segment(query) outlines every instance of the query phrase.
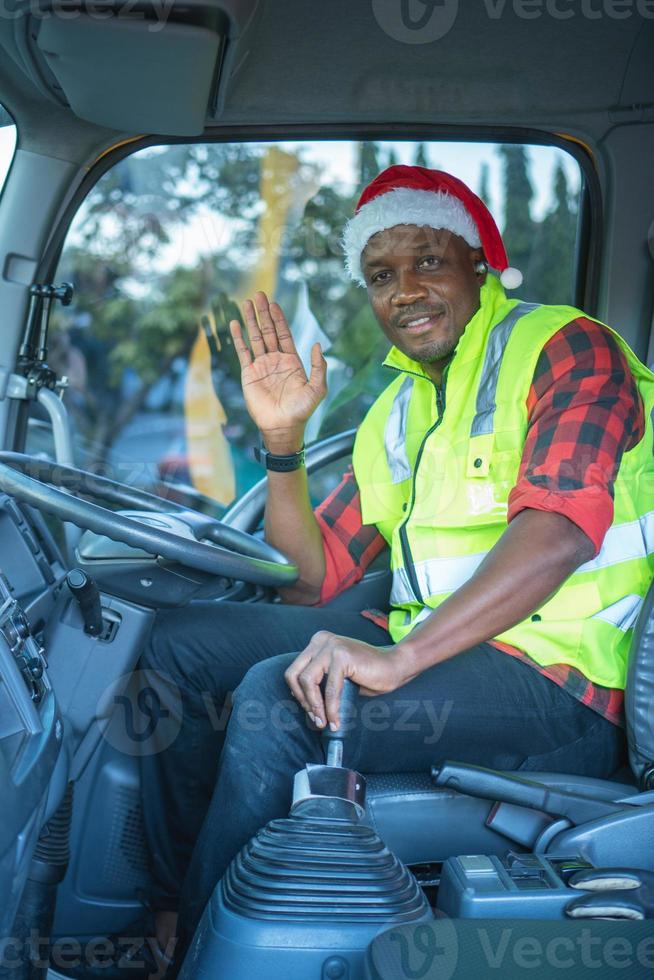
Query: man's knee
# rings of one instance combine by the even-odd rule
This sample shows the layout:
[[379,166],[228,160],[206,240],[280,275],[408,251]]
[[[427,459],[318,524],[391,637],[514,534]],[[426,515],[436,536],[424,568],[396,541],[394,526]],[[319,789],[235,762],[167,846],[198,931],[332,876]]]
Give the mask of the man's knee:
[[179,663],[176,655],[183,637],[175,627],[175,620],[168,617],[160,612],[156,617],[149,637],[140,659],[140,667],[169,675],[173,675],[179,673]]
[[272,735],[278,732],[287,733],[295,730],[302,719],[302,710],[299,705],[293,698],[284,678],[284,673],[293,655],[271,657],[252,666],[234,692],[231,725],[243,732],[268,732]]

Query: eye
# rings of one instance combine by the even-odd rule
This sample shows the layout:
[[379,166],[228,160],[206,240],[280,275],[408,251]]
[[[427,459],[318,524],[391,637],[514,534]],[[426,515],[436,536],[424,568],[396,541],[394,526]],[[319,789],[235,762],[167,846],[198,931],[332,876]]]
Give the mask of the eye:
[[386,270],[382,270],[372,275],[370,280],[371,284],[376,285],[383,285],[387,283],[390,278],[390,272]]
[[441,265],[441,258],[435,255],[425,255],[419,260],[418,265],[421,268],[436,268]]

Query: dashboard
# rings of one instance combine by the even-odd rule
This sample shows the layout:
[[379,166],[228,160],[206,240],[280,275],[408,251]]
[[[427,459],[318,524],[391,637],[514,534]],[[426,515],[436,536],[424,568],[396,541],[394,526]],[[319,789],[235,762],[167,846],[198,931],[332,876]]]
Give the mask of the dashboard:
[[40,834],[64,799],[69,782],[79,776],[98,744],[108,717],[103,719],[97,708],[104,692],[128,678],[147,638],[154,612],[110,596],[101,595],[103,620],[112,626],[101,636],[90,636],[85,630],[83,616],[65,581],[68,567],[41,513],[0,493],[0,809],[0,934],[9,936]]

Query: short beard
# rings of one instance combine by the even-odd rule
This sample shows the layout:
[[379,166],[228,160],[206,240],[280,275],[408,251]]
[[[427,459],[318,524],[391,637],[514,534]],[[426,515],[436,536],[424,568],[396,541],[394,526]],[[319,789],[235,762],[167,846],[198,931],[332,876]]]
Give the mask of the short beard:
[[404,350],[403,352],[412,359],[421,364],[431,364],[436,363],[450,357],[456,348],[456,344],[446,341],[439,342],[433,341],[418,351],[414,351]]

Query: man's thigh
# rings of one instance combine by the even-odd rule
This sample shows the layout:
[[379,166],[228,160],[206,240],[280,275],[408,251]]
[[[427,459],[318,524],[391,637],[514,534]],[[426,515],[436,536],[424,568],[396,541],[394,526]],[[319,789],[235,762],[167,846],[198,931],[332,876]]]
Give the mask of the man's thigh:
[[484,643],[429,669],[395,692],[376,698],[359,697],[356,717],[350,720],[344,762],[367,774],[400,771],[423,771],[447,759],[505,769],[534,768],[608,776],[619,763],[623,737],[620,731],[530,666]]
[[328,608],[295,606],[286,604],[220,602],[193,604],[180,609],[159,611],[148,646],[143,658],[143,665],[170,675],[189,693],[198,692],[216,694],[234,690],[250,667],[261,661],[280,654],[302,651],[316,631],[327,630],[377,645],[383,645],[391,642],[387,632],[357,612],[335,611]]

